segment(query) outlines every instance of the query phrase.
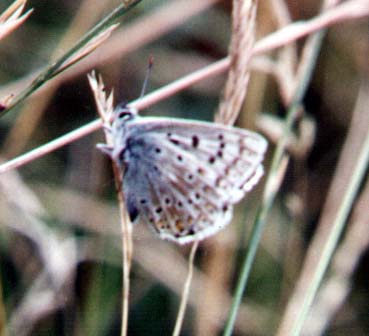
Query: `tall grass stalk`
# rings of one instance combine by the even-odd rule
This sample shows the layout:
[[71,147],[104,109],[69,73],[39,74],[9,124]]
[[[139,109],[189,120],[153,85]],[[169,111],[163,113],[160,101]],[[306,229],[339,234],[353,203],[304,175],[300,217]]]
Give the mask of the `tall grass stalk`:
[[337,246],[346,222],[352,208],[353,203],[357,194],[361,184],[365,178],[367,169],[369,164],[369,133],[367,133],[360,152],[356,165],[354,169],[345,194],[337,213],[329,236],[325,244],[323,250],[319,252],[321,256],[319,259],[314,272],[312,278],[305,291],[305,295],[302,306],[299,311],[292,329],[291,334],[293,336],[297,336],[301,334],[302,328],[315,297]]
[[312,41],[312,55],[303,72],[301,79],[289,108],[286,116],[283,135],[278,142],[273,157],[270,172],[267,178],[263,196],[262,202],[257,212],[247,249],[238,280],[230,312],[225,327],[224,335],[229,336],[232,334],[237,315],[247,283],[256,254],[258,246],[260,242],[262,233],[266,223],[267,216],[273,205],[279,187],[280,169],[288,138],[295,120],[301,108],[302,100],[309,85],[319,52],[321,44],[325,31],[323,30],[311,37]]

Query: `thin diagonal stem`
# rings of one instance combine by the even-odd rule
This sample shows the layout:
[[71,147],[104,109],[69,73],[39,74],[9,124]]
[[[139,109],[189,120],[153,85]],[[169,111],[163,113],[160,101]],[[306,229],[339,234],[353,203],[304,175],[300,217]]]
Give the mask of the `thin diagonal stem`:
[[[229,58],[225,58],[216,62],[215,62],[208,66],[183,77],[145,96],[138,100],[133,101],[128,105],[133,106],[139,110],[146,108],[165,99],[186,88],[204,79],[218,74],[225,71],[228,67],[229,63]],[[99,129],[102,125],[101,119],[97,119],[81,127],[30,151],[4,163],[0,165],[0,174],[19,167],[59,148]]]
[[356,166],[351,180],[342,203],[340,207],[330,235],[324,247],[313,277],[306,291],[306,295],[304,299],[302,308],[296,320],[296,322],[291,333],[291,336],[296,336],[300,335],[302,327],[319,287],[336,247],[339,239],[344,228],[344,225],[352,207],[352,205],[368,166],[369,156],[369,134],[368,134],[361,153],[360,152],[359,160]]
[[126,336],[128,331],[128,322],[129,304],[130,282],[130,271],[131,267],[133,250],[132,237],[132,225],[128,217],[124,199],[124,195],[122,191],[122,179],[120,169],[113,162],[113,171],[114,173],[119,205],[122,235],[123,269],[123,276],[122,301],[121,324],[122,322],[121,331],[121,336]]
[[187,278],[185,282],[182,294],[180,306],[178,313],[175,327],[172,336],[179,336],[182,325],[188,300],[190,287],[192,279],[193,273],[194,260],[195,256],[199,243],[199,241],[195,241],[192,246],[189,258],[189,266]]
[[301,105],[301,101],[304,96],[310,81],[325,31],[322,31],[312,36],[312,54],[310,60],[303,71],[302,80],[297,88],[286,117],[283,135],[279,140],[275,151],[273,157],[271,168],[266,183],[263,201],[257,212],[251,236],[236,288],[234,298],[224,332],[224,336],[231,336],[237,316],[238,309],[241,303],[242,299],[256,254],[257,250],[266,221],[267,216],[275,200],[277,189],[273,187],[278,176],[279,168],[282,160],[289,135]]
[[[231,58],[227,57],[180,79],[144,97],[138,102],[132,102],[136,108],[140,110],[168,97],[179,91],[184,89],[197,82],[223,72],[229,68]],[[0,166],[0,174],[11,169],[17,168],[26,163],[42,156],[60,147],[94,131],[100,128],[101,124],[100,120],[96,120],[76,130],[71,132],[47,144],[33,150],[5,163]],[[342,6],[338,6],[333,10],[340,19],[320,22],[319,18],[322,16],[326,17],[328,14],[324,13],[316,18],[308,21],[304,24],[306,29],[302,32],[301,30],[290,34],[289,40],[278,38],[277,43],[271,41],[270,35],[257,42],[254,49],[253,54],[257,55],[281,46],[306,35],[322,27],[351,18],[343,15],[343,10]],[[360,15],[358,13],[355,17],[365,16],[365,12]],[[9,108],[15,107],[14,103]],[[316,24],[317,20],[321,24]],[[301,79],[300,83],[305,82]],[[300,85],[301,93],[303,91]]]
[[109,26],[116,22],[118,18],[125,14],[129,10],[139,3],[142,0],[132,0],[123,2],[89,31],[70,49],[63,55],[49,66],[36,77],[31,84],[18,95],[15,98],[5,110],[0,112],[0,116],[8,112],[20,103],[35,91],[49,80],[56,76],[61,65],[73,55],[80,50],[90,41]]
[[[367,112],[362,102],[362,96],[366,94],[368,86],[364,84],[360,91],[357,103],[344,147],[343,147],[337,170],[329,192],[322,216],[319,222],[319,227],[312,242],[304,262],[304,266],[299,279],[295,290],[295,294],[287,307],[286,314],[287,318],[282,322],[279,334],[283,334],[283,329],[286,325],[290,314],[291,308],[295,306],[293,320],[292,318],[288,329],[291,336],[296,336],[300,335],[305,322],[323,279],[338,244],[355,199],[361,184],[365,179],[369,161],[369,125],[367,122],[368,118],[364,117]],[[351,157],[349,162],[347,162],[347,153],[354,149],[357,154]],[[333,194],[338,190],[337,183],[340,183],[340,192],[339,196]],[[313,256],[318,249],[320,251],[317,261]],[[346,177],[348,182],[342,182],[341,177]],[[300,297],[296,293],[304,293]],[[361,126],[359,121],[365,122]],[[303,292],[299,289],[303,287]],[[295,305],[296,302],[300,304]]]

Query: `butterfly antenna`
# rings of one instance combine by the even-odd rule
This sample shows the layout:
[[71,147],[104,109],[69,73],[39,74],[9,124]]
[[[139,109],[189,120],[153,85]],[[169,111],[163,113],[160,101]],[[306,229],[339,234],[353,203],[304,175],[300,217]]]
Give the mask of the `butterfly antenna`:
[[152,69],[154,60],[152,55],[150,55],[149,60],[148,68],[147,68],[145,77],[141,92],[139,98],[139,99],[143,97],[146,91],[149,79]]

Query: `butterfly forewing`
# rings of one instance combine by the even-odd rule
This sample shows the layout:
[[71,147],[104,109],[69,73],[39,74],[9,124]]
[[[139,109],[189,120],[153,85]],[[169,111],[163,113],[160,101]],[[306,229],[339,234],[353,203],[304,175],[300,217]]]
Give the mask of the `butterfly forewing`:
[[204,238],[218,231],[230,222],[232,215],[232,205],[240,200],[262,176],[262,161],[267,144],[261,136],[250,131],[203,122],[188,122],[174,119],[138,118],[126,124],[124,135],[124,146],[121,157],[125,170],[123,186],[128,210],[132,219],[146,222],[158,232],[161,237],[180,243],[185,243]]

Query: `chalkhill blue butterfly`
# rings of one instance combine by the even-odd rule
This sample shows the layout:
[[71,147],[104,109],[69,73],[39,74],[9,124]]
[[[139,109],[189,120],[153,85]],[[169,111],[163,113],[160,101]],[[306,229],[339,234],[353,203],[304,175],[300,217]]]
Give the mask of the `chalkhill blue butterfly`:
[[116,107],[110,132],[113,140],[112,146],[101,144],[97,146],[105,153],[121,168],[126,207],[132,222],[145,222],[162,238],[181,244],[203,239],[214,234],[226,226],[232,219],[233,205],[241,200],[247,192],[251,190],[263,174],[262,162],[267,146],[266,140],[257,133],[242,129],[213,123],[170,118],[140,117],[134,108],[121,104]]

